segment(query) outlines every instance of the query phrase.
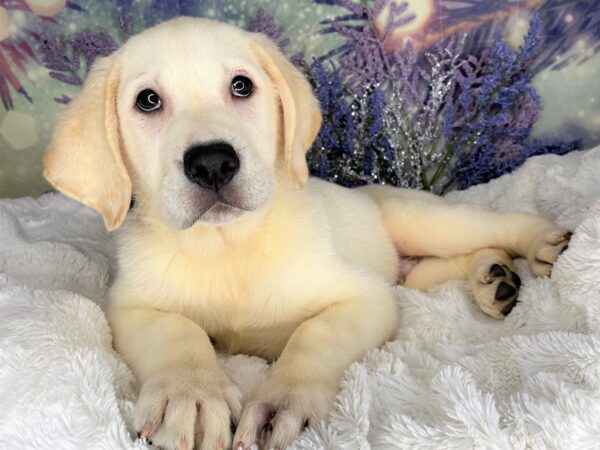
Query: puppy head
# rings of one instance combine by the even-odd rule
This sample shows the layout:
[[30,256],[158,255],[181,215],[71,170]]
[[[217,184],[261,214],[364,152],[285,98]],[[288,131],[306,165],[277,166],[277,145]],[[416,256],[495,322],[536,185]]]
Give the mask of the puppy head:
[[300,189],[309,175],[305,155],[318,131],[321,121],[319,107],[306,80],[266,37],[205,19],[182,18],[163,23],[134,37],[117,52],[95,64],[82,91],[60,120],[44,160],[45,176],[57,189],[100,212],[109,230],[115,229],[124,221],[133,191],[141,214],[160,220],[175,229],[184,229],[199,224],[220,226],[242,219],[248,213],[265,211],[273,198],[277,183],[276,171],[283,169]]

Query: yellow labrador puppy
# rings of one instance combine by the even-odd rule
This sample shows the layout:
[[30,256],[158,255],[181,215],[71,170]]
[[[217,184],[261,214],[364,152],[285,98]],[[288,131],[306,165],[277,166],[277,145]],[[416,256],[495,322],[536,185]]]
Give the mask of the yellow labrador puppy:
[[[423,290],[449,279],[467,279],[482,310],[497,318],[507,314],[515,303],[519,280],[512,270],[512,256],[523,255],[536,275],[546,276],[569,238],[566,231],[541,218],[521,213],[498,213],[448,201],[426,193],[376,186],[350,190],[308,177],[305,154],[319,129],[322,116],[309,84],[266,37],[205,19],[180,18],[157,26],[130,39],[119,51],[95,64],[82,91],[62,117],[44,161],[46,178],[59,190],[102,213],[108,230],[119,228],[119,272],[110,292],[109,321],[114,334],[114,344],[131,368],[142,386],[135,410],[135,426],[142,437],[165,449],[285,448],[306,424],[317,424],[330,410],[344,369],[371,348],[393,337],[397,321],[392,288],[403,276],[405,285]],[[215,351],[258,355],[275,361],[270,379],[244,400],[218,364]],[[423,257],[410,272],[401,274],[400,255]],[[133,193],[136,208],[126,217]],[[233,438],[229,422],[238,424]]]

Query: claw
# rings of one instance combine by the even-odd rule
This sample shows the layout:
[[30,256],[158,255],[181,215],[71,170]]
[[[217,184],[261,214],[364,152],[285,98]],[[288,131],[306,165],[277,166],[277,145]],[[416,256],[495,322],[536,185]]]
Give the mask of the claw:
[[149,422],[146,422],[140,432],[138,432],[138,437],[142,439],[147,439],[150,435],[154,433],[156,426]]
[[508,316],[517,304],[519,301],[515,299],[515,300],[511,302],[502,309],[502,311],[501,311],[504,316]]
[[[177,450],[189,450],[190,448],[188,441],[185,439],[180,439],[177,445]],[[219,448],[223,448],[222,444]]]
[[572,232],[568,232],[564,234],[558,242],[560,243],[561,242],[569,241],[571,238],[573,234]]
[[236,450],[259,450],[259,448],[257,444],[255,443],[251,445],[247,448],[243,446],[244,445],[240,443],[236,448]]
[[260,433],[259,440],[264,443],[266,443],[270,438],[272,434],[273,428],[272,422],[268,422],[268,423],[264,425]]

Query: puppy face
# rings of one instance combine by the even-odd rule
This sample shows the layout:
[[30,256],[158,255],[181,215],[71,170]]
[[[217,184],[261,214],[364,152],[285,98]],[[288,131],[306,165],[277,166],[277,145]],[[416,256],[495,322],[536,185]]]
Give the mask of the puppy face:
[[274,171],[277,152],[278,109],[277,96],[273,84],[239,31],[219,24],[207,23],[200,27],[193,21],[164,25],[134,39],[123,49],[122,59],[129,62],[123,69],[117,101],[127,165],[138,201],[144,202],[170,226],[177,229],[187,228],[198,222],[209,224],[224,224],[239,218],[246,212],[266,207],[274,193]]
[[249,212],[267,210],[276,188],[276,170],[287,167],[290,178],[301,187],[307,178],[305,155],[320,126],[319,108],[307,82],[266,37],[208,20],[184,18],[163,23],[134,37],[116,53],[95,66],[82,92],[61,120],[45,159],[45,176],[60,190],[101,212],[109,229],[115,228],[123,221],[132,190],[141,211],[164,222],[173,229],[186,229],[197,224],[222,226],[240,220]]

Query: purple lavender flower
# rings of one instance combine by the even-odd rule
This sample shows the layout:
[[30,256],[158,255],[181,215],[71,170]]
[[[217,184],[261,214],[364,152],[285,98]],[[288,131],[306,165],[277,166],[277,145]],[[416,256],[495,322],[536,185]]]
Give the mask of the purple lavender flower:
[[[398,186],[425,188],[441,193],[450,188],[463,188],[495,178],[520,166],[529,156],[547,153],[561,154],[578,148],[578,142],[552,144],[528,140],[540,110],[540,99],[531,84],[532,74],[530,68],[539,51],[539,17],[535,15],[522,49],[516,52],[509,48],[498,35],[492,47],[475,54],[462,55],[464,39],[451,39],[437,46],[435,50],[420,56],[409,43],[402,51],[387,52],[365,29],[344,28],[344,35],[353,37],[345,50],[339,54],[339,66],[329,61],[328,70],[321,60],[311,66],[311,76],[324,113],[323,127],[309,156],[310,169],[316,175],[346,186],[383,182]],[[363,70],[370,78],[364,77],[357,64],[365,54],[353,47],[359,44],[355,32],[371,37],[365,42],[385,56],[376,60],[380,68],[373,71]],[[343,1],[350,13],[360,18],[369,12],[355,2]]]
[[[94,32],[88,29],[69,36],[61,35],[51,35],[43,33],[30,32],[30,36],[38,43],[41,62],[49,71],[50,77],[69,85],[81,86],[96,57],[108,55],[118,48],[118,45],[105,29]],[[58,103],[67,103],[70,99],[63,95],[62,97],[55,99]]]
[[385,94],[381,89],[369,88],[359,96],[351,91],[343,81],[342,71],[332,65],[329,71],[321,61],[315,60],[310,69],[310,78],[323,112],[323,124],[311,151],[308,156],[309,166],[313,175],[350,187],[367,184],[373,180],[385,181],[396,175],[390,170],[395,154],[385,134],[384,117]]
[[[365,84],[379,84],[396,76],[393,64],[391,52],[386,49],[388,41],[396,28],[406,25],[416,18],[413,14],[407,14],[408,2],[397,3],[393,0],[377,0],[369,7],[351,0],[338,0],[337,5],[346,9],[350,14],[339,16],[323,22],[327,26],[322,33],[336,32],[347,38],[346,43],[328,54],[324,58],[339,56],[341,63],[341,68],[351,85],[359,93]],[[389,11],[383,33],[377,31],[375,24],[376,20],[387,7]]]
[[[289,38],[282,38],[285,32],[285,27],[277,25],[277,24],[273,16],[269,14],[262,8],[260,8],[254,21],[250,27],[250,31],[263,33],[276,43],[280,50],[284,51],[289,44]],[[305,64],[304,53],[300,52],[290,56],[290,61],[297,66],[304,66]]]
[[286,39],[281,41],[277,41],[281,38],[285,31],[285,27],[277,25],[273,16],[268,14],[263,8],[260,8],[254,21],[250,27],[250,31],[255,32],[263,33],[276,43],[282,49],[284,49],[290,41]]
[[453,125],[446,125],[446,136],[457,160],[452,170],[452,177],[458,188],[465,188],[471,185],[487,181],[520,166],[529,156],[547,153],[562,153],[578,148],[578,143],[551,145],[527,141],[541,109],[539,97],[531,85],[532,73],[530,68],[537,56],[539,42],[537,36],[540,24],[540,15],[534,15],[530,29],[520,50],[516,52],[510,49],[498,34],[490,53],[478,61],[472,55],[469,59],[470,64],[459,79],[459,90],[450,106],[449,116],[453,117]]

